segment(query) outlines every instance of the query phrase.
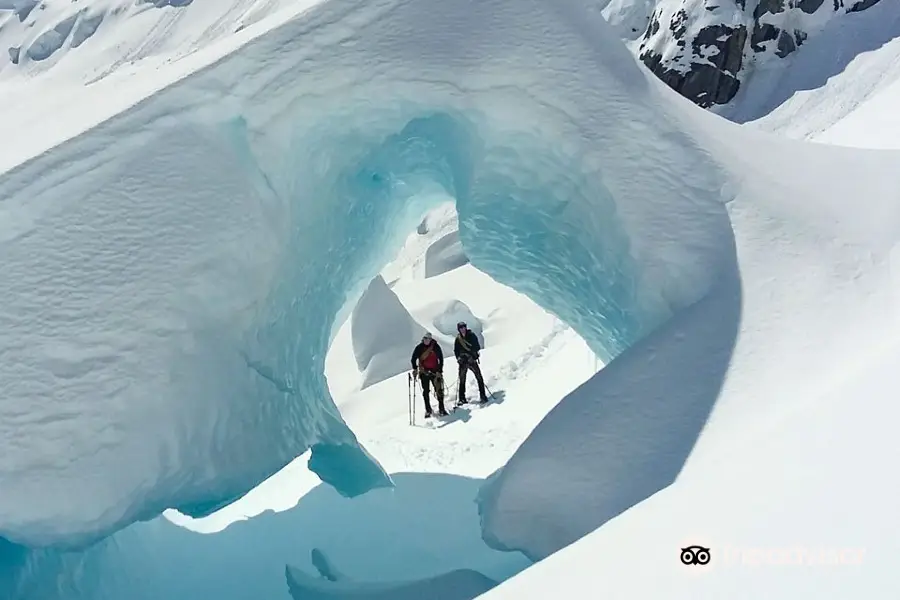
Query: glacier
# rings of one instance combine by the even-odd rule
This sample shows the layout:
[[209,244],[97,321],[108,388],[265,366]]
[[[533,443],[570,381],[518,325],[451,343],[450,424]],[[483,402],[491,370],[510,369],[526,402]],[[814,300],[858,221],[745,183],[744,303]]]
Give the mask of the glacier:
[[[567,320],[598,353],[611,358],[678,309],[700,298],[729,259],[730,227],[719,193],[720,175],[705,166],[704,154],[652,101],[659,90],[614,36],[593,35],[604,26],[601,15],[584,16],[577,4],[530,3],[527,11],[494,1],[474,9],[459,3],[434,6],[394,2],[326,2],[87,132],[4,174],[0,271],[4,353],[2,419],[0,535],[17,544],[81,546],[168,508],[200,516],[234,499],[311,447],[311,469],[349,496],[391,482],[345,426],[329,397],[321,368],[334,324],[342,322],[365,287],[433,203],[449,195],[457,199],[461,242],[473,264]],[[549,32],[566,47],[565,52],[545,48]]]
[[[199,517],[231,502],[310,448],[310,468],[345,497],[367,497],[395,484],[344,423],[325,386],[322,364],[336,327],[427,209],[451,196],[457,203],[462,248],[473,265],[532,299],[570,324],[609,366],[562,401],[480,494],[483,535],[493,546],[541,559],[673,482],[697,443],[722,443],[709,420],[752,400],[769,409],[796,384],[855,342],[870,341],[890,308],[875,286],[900,229],[900,203],[890,169],[898,153],[868,154],[771,142],[698,111],[639,67],[599,14],[572,0],[482,1],[330,0],[216,58],[190,73],[200,59],[161,68],[170,85],[88,131],[0,175],[0,388],[0,538],[0,581],[19,594],[23,577],[50,585],[59,569],[106,589],[157,575],[137,572],[155,541],[176,548],[176,528],[151,519],[169,507]],[[855,193],[847,174],[867,184],[866,209],[849,216],[827,199]],[[214,537],[190,556],[228,570]],[[139,551],[88,560],[122,544]],[[804,362],[803,349],[818,345],[816,367]],[[56,597],[74,600],[79,592],[56,587]],[[548,484],[534,494],[535,482],[551,473]],[[173,583],[175,575],[159,575],[160,587]],[[797,307],[815,305],[819,307],[797,318]],[[782,178],[784,163],[797,171]]]

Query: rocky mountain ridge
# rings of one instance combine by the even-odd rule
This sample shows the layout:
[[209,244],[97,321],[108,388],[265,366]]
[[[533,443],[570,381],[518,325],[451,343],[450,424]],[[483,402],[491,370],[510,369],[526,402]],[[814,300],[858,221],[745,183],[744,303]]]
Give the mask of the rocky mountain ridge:
[[726,104],[734,99],[747,76],[756,67],[770,60],[778,60],[793,53],[834,18],[844,18],[851,13],[864,11],[882,0],[610,0],[603,12],[624,38],[634,38],[642,30],[642,35],[634,41],[636,51],[641,61],[665,83],[703,108]]

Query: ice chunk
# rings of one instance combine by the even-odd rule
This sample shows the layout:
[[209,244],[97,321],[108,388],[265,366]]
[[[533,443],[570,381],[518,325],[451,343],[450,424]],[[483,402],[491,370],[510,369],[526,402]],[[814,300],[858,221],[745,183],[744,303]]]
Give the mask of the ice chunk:
[[426,332],[425,328],[415,321],[394,293],[379,274],[373,279],[351,314],[351,335],[354,354],[358,367],[363,374],[362,389],[396,375],[410,370],[410,359],[412,350]]
[[76,25],[72,34],[71,47],[76,49],[80,46],[97,32],[104,19],[105,13],[101,12],[96,14],[88,14],[83,10],[81,17]]
[[433,304],[427,308],[435,313],[433,320],[434,327],[452,342],[458,334],[457,326],[458,322],[465,322],[468,328],[472,330],[476,335],[482,348],[485,348],[485,341],[483,333],[483,323],[476,317],[465,303],[457,299]]
[[420,600],[424,598],[431,600],[472,600],[496,586],[497,582],[476,571],[465,569],[458,570],[416,581],[403,581],[391,583],[370,583],[346,582],[334,583],[313,579],[298,569],[288,566],[285,570],[288,587],[294,600]]
[[[311,559],[322,579],[316,580],[297,568],[288,565],[285,570],[289,590],[295,600],[326,600],[330,599],[389,600],[419,599],[424,597],[451,600],[470,600],[495,587],[498,583],[479,572],[469,569],[459,569],[417,580],[406,579],[393,582],[367,582],[355,581],[338,572],[321,550],[316,548],[311,551]],[[341,585],[332,585],[326,582],[339,582]]]
[[520,550],[534,560],[541,560],[587,534],[624,511],[672,483],[684,465],[720,392],[721,374],[726,371],[736,337],[740,311],[740,287],[735,273],[713,294],[675,315],[668,323],[621,354],[607,366],[564,398],[543,420],[502,469],[490,478],[480,493],[480,510],[485,538],[493,547]]
[[452,231],[437,240],[427,248],[424,260],[424,277],[428,278],[440,275],[469,263],[469,259],[463,250],[458,231]]
[[40,35],[26,50],[26,54],[31,60],[38,61],[45,60],[62,47],[72,31],[78,18],[80,13],[77,13],[64,19],[54,27]]

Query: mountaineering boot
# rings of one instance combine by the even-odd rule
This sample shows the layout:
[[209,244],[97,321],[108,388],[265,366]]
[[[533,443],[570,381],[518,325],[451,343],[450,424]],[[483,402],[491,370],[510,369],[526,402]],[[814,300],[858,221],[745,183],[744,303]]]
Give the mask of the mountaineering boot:
[[431,410],[427,410],[424,417],[425,419],[429,419],[433,416],[433,412]]
[[444,417],[448,416],[449,413],[442,407],[439,410],[439,416]]

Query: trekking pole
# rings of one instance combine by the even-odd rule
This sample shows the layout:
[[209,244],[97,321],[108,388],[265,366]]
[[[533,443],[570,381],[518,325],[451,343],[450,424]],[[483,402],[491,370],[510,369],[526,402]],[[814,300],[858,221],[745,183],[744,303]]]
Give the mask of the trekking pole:
[[481,377],[482,381],[484,384],[485,389],[488,393],[488,394],[492,399],[496,399],[492,391],[487,384],[484,377],[483,373],[480,368],[480,360],[476,359],[475,363],[479,365],[479,372],[481,373]]
[[408,372],[408,409],[409,425],[414,425],[414,391],[412,378],[412,374]]

